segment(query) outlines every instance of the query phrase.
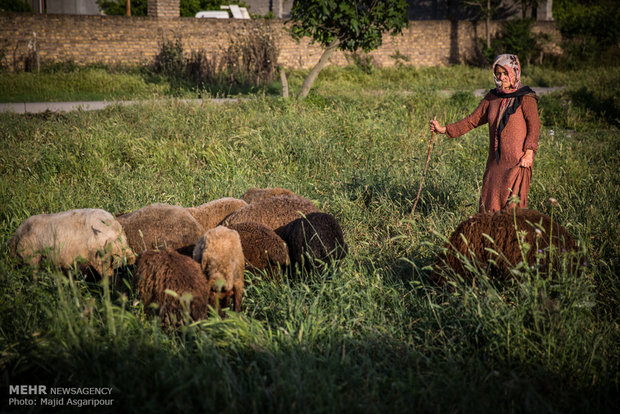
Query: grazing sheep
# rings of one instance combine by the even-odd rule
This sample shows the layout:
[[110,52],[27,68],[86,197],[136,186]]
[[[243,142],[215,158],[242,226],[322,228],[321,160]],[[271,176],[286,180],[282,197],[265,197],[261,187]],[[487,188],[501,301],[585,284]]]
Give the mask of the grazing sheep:
[[251,222],[228,225],[230,229],[234,230],[239,234],[243,250],[247,270],[252,271],[254,270],[265,271],[270,275],[279,278],[279,271],[290,264],[288,250],[286,243],[272,230],[258,223]]
[[227,225],[231,225],[246,222],[254,222],[262,224],[272,230],[276,229],[287,224],[303,215],[319,211],[317,207],[307,199],[297,196],[275,196],[269,198],[254,202],[232,213],[222,224]]
[[109,212],[99,209],[77,209],[58,213],[35,215],[25,220],[18,228],[9,242],[12,253],[26,263],[36,268],[44,257],[65,270],[71,268],[77,261],[80,268],[91,268],[103,276],[111,276],[116,268],[120,267],[124,261],[128,264],[134,264],[135,256],[129,247],[126,236],[121,225]]
[[[150,250],[140,255],[137,261],[137,270],[135,278],[135,283],[141,299],[144,303],[147,312],[152,312],[151,303],[159,304],[158,315],[163,325],[175,325],[183,321],[183,315],[184,311],[182,301],[187,299],[187,294],[191,294],[191,303],[188,309],[190,316],[195,320],[207,318],[209,291],[207,280],[202,271],[200,264],[190,257],[183,255],[172,249],[164,250]],[[165,291],[170,290],[176,293],[178,298]]]
[[161,203],[156,203],[144,207],[136,211],[121,215],[117,217],[126,234],[130,247],[138,254],[151,249],[171,248],[190,255],[194,245],[204,232],[204,229],[185,208]]
[[288,245],[292,269],[297,265],[302,266],[307,270],[315,269],[322,270],[325,266],[342,259],[348,254],[348,247],[344,240],[342,229],[334,217],[328,213],[316,212],[295,220],[275,231]]
[[221,298],[220,309],[227,307],[230,297],[234,295],[234,310],[239,313],[241,306],[244,283],[244,267],[245,261],[240,238],[237,232],[222,226],[217,226],[216,228],[207,230],[196,244],[193,253],[194,260],[200,263],[202,271],[206,275],[210,297],[210,303],[217,308],[217,303]]
[[251,188],[246,191],[241,198],[249,204],[258,201],[268,198],[276,196],[286,195],[291,196],[296,196],[296,194],[291,191],[287,189],[277,187],[275,188],[266,188],[262,189],[258,188]]
[[196,207],[185,208],[203,227],[205,231],[215,227],[221,223],[226,217],[235,211],[247,205],[245,201],[236,198],[226,197],[209,202]]
[[[560,250],[572,251],[577,248],[574,240],[564,227],[554,220],[552,229],[550,217],[532,209],[506,209],[493,213],[479,213],[462,222],[451,235],[445,254],[440,255],[438,262],[438,270],[446,265],[462,276],[471,277],[455,253],[457,252],[472,260],[472,255],[476,258],[476,262],[483,268],[488,268],[490,277],[500,280],[504,280],[514,277],[510,271],[512,267],[523,261],[522,253],[515,228],[515,219],[518,230],[524,234],[523,242],[531,246],[526,255],[528,265],[536,264],[536,254],[546,253],[545,249],[549,247],[549,240],[552,235],[553,245]],[[442,277],[436,271],[431,278],[436,282],[441,283],[445,282]],[[548,258],[542,256],[541,260],[544,264]],[[499,252],[499,256],[488,250]],[[497,264],[490,263],[493,259]],[[490,240],[485,235],[489,236],[494,242]]]

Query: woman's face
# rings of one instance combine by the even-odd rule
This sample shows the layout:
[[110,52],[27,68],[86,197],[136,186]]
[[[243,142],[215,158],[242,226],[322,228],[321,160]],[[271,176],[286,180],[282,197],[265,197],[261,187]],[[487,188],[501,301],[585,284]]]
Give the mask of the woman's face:
[[511,86],[510,79],[507,71],[502,67],[498,65],[497,65],[495,69],[495,75],[496,79],[500,80],[503,89],[509,89]]

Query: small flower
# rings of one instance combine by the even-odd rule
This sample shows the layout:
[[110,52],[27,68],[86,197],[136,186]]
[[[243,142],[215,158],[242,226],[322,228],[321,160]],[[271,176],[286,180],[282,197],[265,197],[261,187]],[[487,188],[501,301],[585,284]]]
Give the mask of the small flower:
[[583,262],[582,265],[583,267],[587,267],[587,262]]
[[553,206],[559,206],[559,204],[557,200],[555,198],[551,197],[548,200],[549,203]]
[[542,236],[542,233],[540,229],[535,229],[535,235],[538,239],[539,238]]
[[538,249],[538,253],[542,254],[543,252],[543,250],[542,249]]
[[550,130],[549,133],[550,136],[553,137],[555,133],[554,130]]
[[562,251],[563,253],[566,252],[566,249],[563,248]]

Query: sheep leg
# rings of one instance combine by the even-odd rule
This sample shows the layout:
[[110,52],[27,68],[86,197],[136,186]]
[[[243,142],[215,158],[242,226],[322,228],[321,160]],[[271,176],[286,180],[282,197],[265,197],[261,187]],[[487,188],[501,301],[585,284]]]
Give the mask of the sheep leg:
[[241,311],[242,293],[242,289],[238,288],[239,287],[233,287],[234,301],[234,310],[235,312],[239,312]]

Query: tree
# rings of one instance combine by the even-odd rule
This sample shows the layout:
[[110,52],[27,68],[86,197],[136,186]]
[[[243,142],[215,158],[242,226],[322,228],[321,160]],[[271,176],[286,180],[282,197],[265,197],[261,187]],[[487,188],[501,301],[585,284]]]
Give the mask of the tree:
[[291,9],[291,33],[294,38],[310,37],[313,42],[318,42],[325,48],[318,62],[312,69],[303,82],[299,97],[305,99],[319,73],[328,62],[329,57],[337,50],[344,50],[353,52],[359,49],[368,52],[382,45],[382,34],[387,33],[394,35],[401,33],[403,28],[408,24],[406,0],[295,0]]
[[492,18],[495,13],[499,8],[501,6],[502,0],[462,0],[462,2],[465,6],[469,8],[478,10],[479,16],[485,20],[485,35],[486,47],[488,50],[491,46],[490,23]]

